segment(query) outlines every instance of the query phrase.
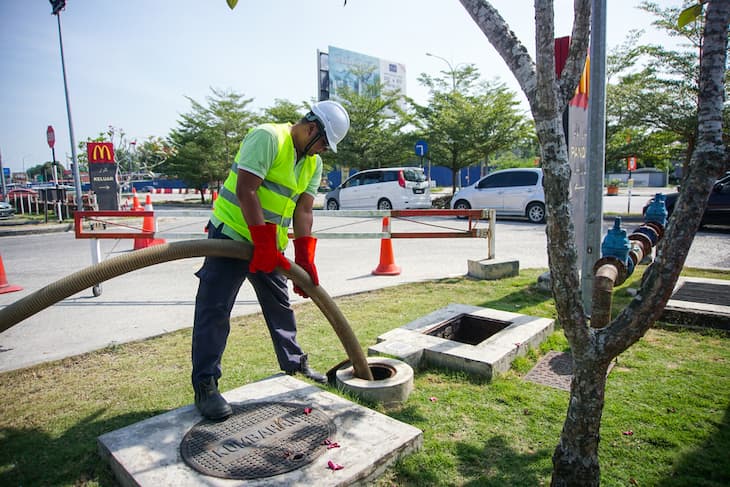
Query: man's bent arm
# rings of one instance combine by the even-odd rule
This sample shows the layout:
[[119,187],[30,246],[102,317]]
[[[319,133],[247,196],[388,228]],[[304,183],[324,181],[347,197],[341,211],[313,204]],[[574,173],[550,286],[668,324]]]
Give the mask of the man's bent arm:
[[313,220],[313,213],[314,197],[308,193],[302,193],[299,198],[294,213],[293,223],[294,237],[297,238],[311,235]]
[[237,178],[236,195],[238,199],[244,219],[249,227],[265,224],[262,207],[258,196],[257,191],[263,180],[257,176],[245,170],[239,169]]

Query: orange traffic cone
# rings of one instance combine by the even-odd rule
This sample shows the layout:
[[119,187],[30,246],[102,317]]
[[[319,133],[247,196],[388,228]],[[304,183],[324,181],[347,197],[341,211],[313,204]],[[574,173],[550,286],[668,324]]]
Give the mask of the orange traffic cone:
[[10,285],[7,279],[1,255],[0,256],[0,294],[19,291],[23,289],[22,287],[18,286]]
[[[136,238],[134,241],[134,245],[133,249],[136,250],[146,248],[153,245],[157,245],[166,243],[165,239],[143,238]],[[143,223],[142,230],[145,232],[156,232],[154,216],[143,217]],[[144,211],[154,211],[153,208],[150,194],[147,194],[145,204]]]
[[138,196],[135,188],[133,186],[132,190],[133,194],[133,199],[132,210],[135,211],[140,211],[143,209],[140,204]]
[[[372,271],[372,275],[399,275],[401,271],[401,268],[395,264],[394,259],[391,240],[390,238],[381,238],[380,261],[376,269]],[[383,217],[383,232],[390,232],[389,217]]]

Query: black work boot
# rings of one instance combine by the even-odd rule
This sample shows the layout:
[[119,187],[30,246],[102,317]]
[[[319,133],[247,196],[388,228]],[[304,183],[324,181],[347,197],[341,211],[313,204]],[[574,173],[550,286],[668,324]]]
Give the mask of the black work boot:
[[306,377],[319,383],[326,383],[328,378],[324,375],[311,368],[308,363],[308,356],[305,354],[300,357],[300,365],[298,369],[293,370],[285,372],[288,375],[293,375],[296,373],[302,373]]
[[327,381],[326,376],[318,372],[310,367],[308,361],[308,355],[305,354],[300,357],[300,372],[306,377],[316,382],[321,383],[326,383]]
[[221,420],[226,418],[233,413],[232,408],[222,396],[218,390],[217,384],[217,380],[212,376],[194,385],[195,395],[195,404],[201,415],[210,420]]

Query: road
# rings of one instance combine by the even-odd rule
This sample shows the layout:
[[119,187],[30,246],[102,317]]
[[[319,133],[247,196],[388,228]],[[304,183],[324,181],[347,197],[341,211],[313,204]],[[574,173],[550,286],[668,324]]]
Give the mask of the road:
[[[0,371],[12,370],[129,341],[138,340],[191,326],[197,281],[193,274],[200,267],[202,259],[196,258],[165,263],[120,276],[104,283],[102,295],[94,298],[90,288],[68,298],[0,334]],[[317,261],[321,284],[331,296],[346,295],[404,283],[465,275],[467,270],[467,260],[481,260],[487,257],[487,240],[476,238],[446,239],[398,239],[392,241],[394,261],[403,270],[399,276],[376,276],[371,273],[379,263],[380,239],[321,239],[318,244]],[[4,306],[91,264],[90,240],[77,240],[69,233],[0,237],[0,248],[8,281],[25,289],[19,292],[0,294],[0,306]],[[547,267],[545,226],[514,220],[498,220],[496,227],[496,259],[501,260],[518,260],[522,269]],[[698,232],[687,262],[688,266],[730,269],[730,233]],[[381,218],[317,217],[315,232],[380,232]],[[399,220],[391,222],[393,232],[434,231],[466,227],[466,221],[450,218],[434,218],[423,224]],[[174,218],[165,216],[165,209],[157,209],[160,232],[196,232],[202,237],[205,218]],[[236,302],[234,316],[256,312],[259,308],[251,287],[245,283]],[[101,240],[102,258],[107,259],[128,253],[132,248],[132,240]],[[301,302],[301,298],[293,294],[293,302]]]

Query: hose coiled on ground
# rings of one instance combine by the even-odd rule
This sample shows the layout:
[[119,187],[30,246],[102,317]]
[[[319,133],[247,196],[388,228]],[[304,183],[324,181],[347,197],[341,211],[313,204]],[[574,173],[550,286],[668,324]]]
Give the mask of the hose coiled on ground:
[[[210,239],[182,241],[152,246],[109,259],[79,271],[48,285],[0,310],[0,333],[25,319],[67,297],[105,281],[129,272],[153,265],[180,259],[209,256],[245,259],[251,259],[252,246],[248,243],[229,240]],[[366,380],[373,380],[372,374],[360,345],[347,320],[332,299],[322,287],[313,285],[309,276],[302,268],[292,262],[291,270],[287,271],[279,270],[306,292],[328,320],[336,333],[353,365],[356,377]]]

